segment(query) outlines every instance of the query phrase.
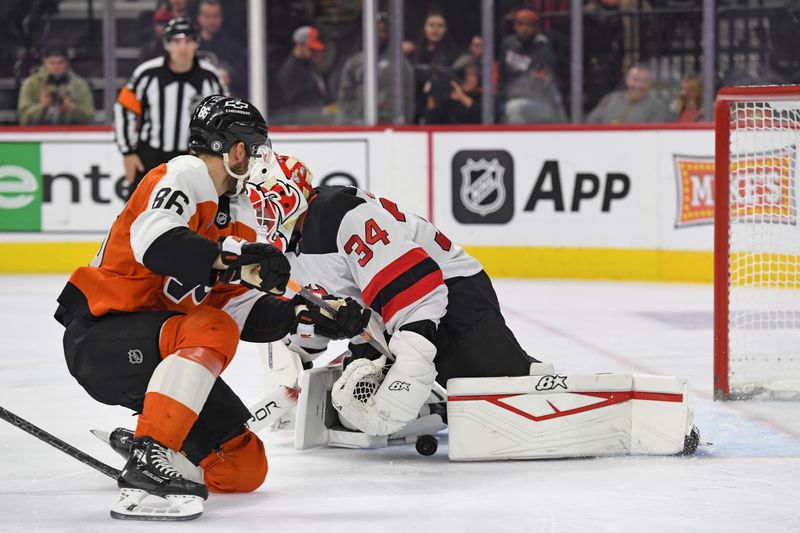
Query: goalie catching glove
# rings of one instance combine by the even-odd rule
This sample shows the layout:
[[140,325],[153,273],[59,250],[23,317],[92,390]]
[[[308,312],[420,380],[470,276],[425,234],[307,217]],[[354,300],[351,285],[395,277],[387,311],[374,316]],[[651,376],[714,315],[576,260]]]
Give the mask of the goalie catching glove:
[[365,309],[357,302],[351,298],[342,299],[328,296],[322,298],[337,311],[335,316],[325,309],[298,297],[302,304],[296,306],[297,319],[291,333],[298,336],[302,339],[309,340],[313,337],[322,337],[332,339],[347,339],[360,335],[369,321],[371,314],[369,309]]
[[274,294],[284,294],[290,275],[290,265],[288,260],[276,247],[262,243],[251,243],[236,237],[230,236],[219,239],[219,248],[220,260],[227,268],[223,275],[223,281],[228,282],[240,278],[243,286]]
[[396,359],[383,379],[383,372],[387,359],[383,356],[374,361],[363,358],[351,362],[334,385],[331,394],[333,405],[347,421],[363,432],[372,435],[388,435],[398,431],[417,418],[420,411],[430,394],[437,373],[433,361],[436,354],[436,347],[423,336],[411,331],[400,330],[393,335],[389,343],[389,349]]

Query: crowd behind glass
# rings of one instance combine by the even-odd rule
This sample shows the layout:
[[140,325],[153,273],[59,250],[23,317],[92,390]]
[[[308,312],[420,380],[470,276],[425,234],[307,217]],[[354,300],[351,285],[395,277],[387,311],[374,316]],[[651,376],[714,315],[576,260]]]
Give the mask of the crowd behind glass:
[[[481,122],[481,99],[488,90],[494,95],[494,121],[503,124],[549,124],[569,122],[570,72],[569,0],[499,0],[495,2],[495,53],[490,88],[481,86],[482,37],[479,0],[405,1],[404,10],[403,73],[405,124],[473,124]],[[680,18],[657,15],[658,0],[585,0],[583,18],[583,121],[592,124],[703,121],[700,35],[681,35]],[[109,123],[109,115],[102,112],[101,54],[97,46],[97,14],[68,13],[68,7],[83,3],[60,0],[15,1],[3,2],[2,75],[0,79],[2,122],[27,125]],[[268,119],[272,125],[354,125],[363,123],[363,92],[364,64],[360,2],[328,0],[286,2],[274,0],[267,3],[267,45]],[[176,16],[189,17],[197,26],[197,55],[214,65],[233,96],[248,97],[246,1],[242,0],[117,0],[119,87],[141,62],[165,53],[162,33],[167,23]],[[780,27],[775,24],[758,34],[760,41],[751,47],[769,47],[749,69],[734,61],[720,67],[718,84],[786,83],[798,81],[797,60],[781,63]],[[388,6],[380,1],[375,26],[378,45],[377,72],[378,124],[393,123],[393,111]],[[699,0],[682,2],[687,8],[686,29],[697,26]],[[682,58],[665,66],[665,56]]]

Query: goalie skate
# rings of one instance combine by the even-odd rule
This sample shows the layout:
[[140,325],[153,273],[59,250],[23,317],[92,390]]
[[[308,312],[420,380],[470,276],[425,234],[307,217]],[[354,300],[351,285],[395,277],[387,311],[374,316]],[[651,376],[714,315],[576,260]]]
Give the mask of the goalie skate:
[[165,521],[179,521],[195,519],[203,513],[203,502],[208,496],[208,488],[204,485],[184,478],[172,464],[169,458],[168,449],[149,437],[138,437],[133,439],[130,451],[130,456],[118,480],[120,496],[110,513],[112,518],[132,520]]

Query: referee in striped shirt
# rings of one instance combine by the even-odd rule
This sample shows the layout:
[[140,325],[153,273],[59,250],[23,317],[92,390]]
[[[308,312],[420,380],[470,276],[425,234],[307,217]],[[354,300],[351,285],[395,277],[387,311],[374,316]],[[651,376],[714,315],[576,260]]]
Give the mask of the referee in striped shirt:
[[215,68],[204,60],[198,60],[196,53],[198,48],[196,28],[188,18],[179,17],[171,20],[164,30],[165,55],[144,62],[137,67],[128,82],[121,90],[114,108],[114,130],[117,143],[123,155],[126,178],[133,191],[147,171],[176,156],[187,153],[188,145],[189,123],[193,109],[204,97],[214,94],[227,94],[227,90]]

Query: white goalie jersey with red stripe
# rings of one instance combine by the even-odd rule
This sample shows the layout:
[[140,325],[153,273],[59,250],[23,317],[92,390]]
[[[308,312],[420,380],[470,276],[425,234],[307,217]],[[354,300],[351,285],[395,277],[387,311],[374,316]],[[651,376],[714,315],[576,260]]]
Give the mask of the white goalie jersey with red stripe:
[[404,324],[428,319],[438,325],[447,308],[447,279],[475,275],[483,269],[480,264],[440,232],[433,224],[418,216],[400,211],[395,203],[353,187],[333,186],[320,188],[317,194],[310,199],[307,213],[287,252],[292,268],[292,277],[319,294],[330,294],[340,297],[351,297],[379,313],[390,335]]

